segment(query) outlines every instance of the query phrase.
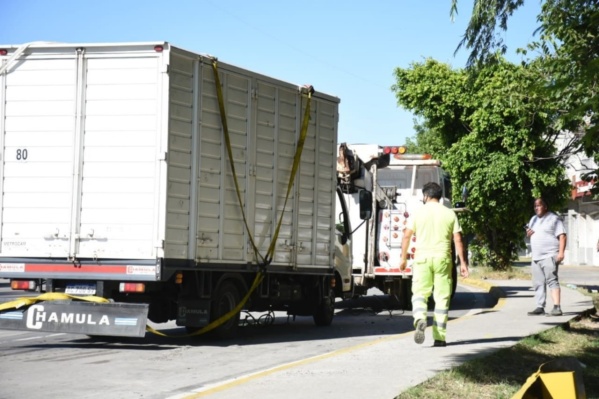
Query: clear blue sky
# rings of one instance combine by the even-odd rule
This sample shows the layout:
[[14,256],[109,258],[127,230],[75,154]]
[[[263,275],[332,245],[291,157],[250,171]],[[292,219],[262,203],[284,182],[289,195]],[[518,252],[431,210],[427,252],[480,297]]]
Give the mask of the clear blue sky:
[[[449,16],[451,0],[307,0],[297,1],[275,0],[87,0],[0,0],[0,44],[13,45],[36,41],[73,42],[106,42],[167,41],[179,47],[199,53],[214,55],[222,61],[299,85],[311,84],[318,90],[340,98],[339,140],[351,143],[404,144],[406,139],[414,135],[412,114],[398,107],[390,88],[394,83],[393,70],[397,67],[406,68],[429,57],[459,68],[464,66],[469,53],[462,49],[454,58],[454,53],[471,15],[472,0],[458,0],[458,15],[452,23]],[[527,0],[523,9],[517,11],[509,26],[506,38],[509,47],[508,59],[517,62],[521,58],[515,54],[515,48],[526,45],[537,25],[536,17],[540,10],[540,0]]]

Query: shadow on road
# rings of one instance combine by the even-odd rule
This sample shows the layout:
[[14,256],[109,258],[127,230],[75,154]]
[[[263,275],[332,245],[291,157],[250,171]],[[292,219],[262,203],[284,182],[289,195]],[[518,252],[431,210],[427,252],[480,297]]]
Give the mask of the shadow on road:
[[[246,325],[240,326],[239,333],[235,339],[217,340],[204,335],[191,337],[187,336],[185,328],[177,327],[172,324],[156,327],[158,331],[168,336],[164,337],[149,333],[143,338],[106,337],[84,337],[58,343],[38,344],[29,347],[33,348],[63,347],[89,349],[108,349],[113,348],[152,351],[159,351],[178,348],[182,346],[205,346],[218,347],[256,345],[278,343],[295,343],[307,341],[328,340],[362,337],[370,339],[413,332],[413,322],[411,312],[394,309],[380,309],[376,311],[369,307],[357,308],[337,309],[332,325],[325,327],[315,326],[312,317],[289,317],[280,311],[271,319],[271,323],[258,323],[259,316],[255,315],[250,317],[242,312],[241,319],[246,321]],[[457,319],[474,308],[489,312],[498,300],[487,293],[464,291],[456,293],[450,311],[450,320]],[[378,301],[384,298],[368,299]]]

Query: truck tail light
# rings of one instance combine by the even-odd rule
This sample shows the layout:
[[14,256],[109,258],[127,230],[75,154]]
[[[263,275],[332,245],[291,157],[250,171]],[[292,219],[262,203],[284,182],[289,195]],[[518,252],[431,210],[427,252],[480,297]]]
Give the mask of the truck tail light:
[[0,49],[0,56],[6,56],[8,54],[8,50],[4,49]]
[[386,154],[402,154],[406,153],[407,149],[405,146],[387,146],[383,148],[383,153]]
[[119,291],[122,293],[141,293],[145,292],[145,284],[143,283],[120,283],[119,286]]
[[11,289],[14,290],[33,290],[37,289],[37,282],[34,280],[12,280],[11,283]]

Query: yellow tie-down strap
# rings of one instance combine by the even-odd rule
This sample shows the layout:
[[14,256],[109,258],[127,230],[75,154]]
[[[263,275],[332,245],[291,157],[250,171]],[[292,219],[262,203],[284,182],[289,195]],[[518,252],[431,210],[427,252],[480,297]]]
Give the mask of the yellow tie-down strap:
[[[235,316],[239,312],[240,312],[252,293],[262,281],[264,277],[264,272],[260,271],[256,276],[252,285],[244,297],[236,307],[230,311],[207,325],[196,331],[190,334],[178,335],[175,337],[190,337],[200,335],[208,332],[219,326],[225,322],[230,318]],[[149,326],[146,326],[146,331],[160,336],[167,337],[173,337],[172,335],[168,335],[156,330]]]
[[25,297],[12,301],[0,304],[0,311],[12,309],[19,309],[25,306],[29,306],[41,301],[68,300],[77,300],[98,303],[110,303],[108,299],[96,296],[78,296],[61,293],[50,292],[42,294],[36,297]]
[[[98,303],[110,303],[110,300],[102,297],[94,296],[78,296],[61,293],[56,293],[52,292],[42,294],[36,297],[25,297],[12,301],[0,304],[0,312],[5,310],[16,309],[30,306],[38,302],[46,301],[69,300],[77,300]],[[256,276],[252,285],[245,296],[235,308],[230,311],[199,330],[189,334],[179,335],[174,336],[166,334],[154,329],[150,326],[146,325],[146,331],[164,337],[188,337],[200,335],[212,330],[225,322],[239,312],[240,312],[252,293],[264,278],[264,272],[259,272]]]

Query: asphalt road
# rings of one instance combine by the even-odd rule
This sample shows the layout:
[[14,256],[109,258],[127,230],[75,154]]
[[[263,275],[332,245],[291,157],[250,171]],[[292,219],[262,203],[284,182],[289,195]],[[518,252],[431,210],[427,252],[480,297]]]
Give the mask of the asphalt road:
[[[202,337],[188,338],[179,337],[186,332],[172,323],[154,326],[171,337],[164,337],[148,334],[142,339],[118,338],[90,338],[82,335],[40,333],[0,330],[0,398],[37,398],[60,397],[101,398],[169,398],[184,395],[197,387],[222,384],[227,381],[244,378],[257,372],[300,362],[309,359],[403,334],[409,334],[413,331],[411,313],[397,310],[384,310],[367,308],[338,309],[332,325],[328,327],[316,327],[311,317],[288,318],[285,314],[276,314],[272,324],[259,323],[259,314],[241,315],[247,322],[238,338],[225,341],[210,341]],[[462,318],[474,309],[492,307],[495,299],[477,289],[460,286],[452,304],[450,319]],[[10,291],[5,280],[0,280],[0,302],[7,301],[19,296]],[[281,392],[285,397],[284,384]]]

